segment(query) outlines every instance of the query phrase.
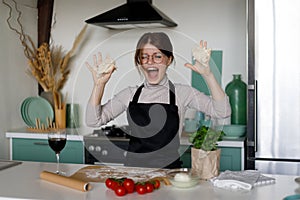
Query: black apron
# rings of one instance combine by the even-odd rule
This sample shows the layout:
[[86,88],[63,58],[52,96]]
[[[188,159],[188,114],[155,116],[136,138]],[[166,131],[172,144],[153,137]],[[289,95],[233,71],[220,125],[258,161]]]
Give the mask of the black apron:
[[138,100],[144,85],[141,85],[137,90],[127,110],[127,117],[130,129],[129,142],[129,146],[126,158],[125,166],[164,168],[180,168],[182,163],[181,163],[178,151],[180,143],[178,134],[179,124],[178,108],[175,103],[175,87],[169,80],[169,90],[170,104],[158,103],[138,103]]

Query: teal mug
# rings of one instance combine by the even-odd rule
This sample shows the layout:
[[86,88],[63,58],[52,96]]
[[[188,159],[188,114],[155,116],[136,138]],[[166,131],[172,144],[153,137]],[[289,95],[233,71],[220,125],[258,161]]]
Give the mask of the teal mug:
[[187,119],[189,118],[185,119],[184,130],[184,131],[189,133],[197,131],[199,127],[199,121],[196,119]]
[[66,111],[66,127],[69,128],[78,128],[79,126],[79,104],[70,103],[72,104],[67,104]]

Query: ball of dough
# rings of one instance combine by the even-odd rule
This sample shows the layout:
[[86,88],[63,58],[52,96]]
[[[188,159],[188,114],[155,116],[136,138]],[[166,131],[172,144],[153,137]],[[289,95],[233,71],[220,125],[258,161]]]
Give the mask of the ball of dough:
[[180,182],[188,182],[192,179],[191,178],[188,174],[184,173],[178,173],[174,176],[174,180]]

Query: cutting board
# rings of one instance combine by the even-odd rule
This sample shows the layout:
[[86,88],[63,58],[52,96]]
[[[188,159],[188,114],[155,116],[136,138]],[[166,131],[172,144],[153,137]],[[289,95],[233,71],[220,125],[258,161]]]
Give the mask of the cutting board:
[[111,177],[116,178],[125,178],[123,177],[131,178],[136,182],[138,182],[156,179],[160,180],[165,182],[166,186],[168,183],[166,180],[166,170],[162,169],[139,168],[129,167],[115,167],[117,168],[107,166],[93,165],[94,166],[90,166],[84,167],[80,169],[72,175],[69,177],[86,182],[105,182],[106,179]]

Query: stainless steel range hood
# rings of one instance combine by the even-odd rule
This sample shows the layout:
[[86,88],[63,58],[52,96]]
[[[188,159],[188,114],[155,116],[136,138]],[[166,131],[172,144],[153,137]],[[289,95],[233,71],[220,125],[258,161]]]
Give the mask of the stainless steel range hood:
[[111,29],[124,29],[137,28],[166,27],[174,27],[178,25],[168,17],[153,5],[152,4],[152,0],[127,0],[127,3],[101,14],[86,20],[86,23],[95,25],[100,26]]

